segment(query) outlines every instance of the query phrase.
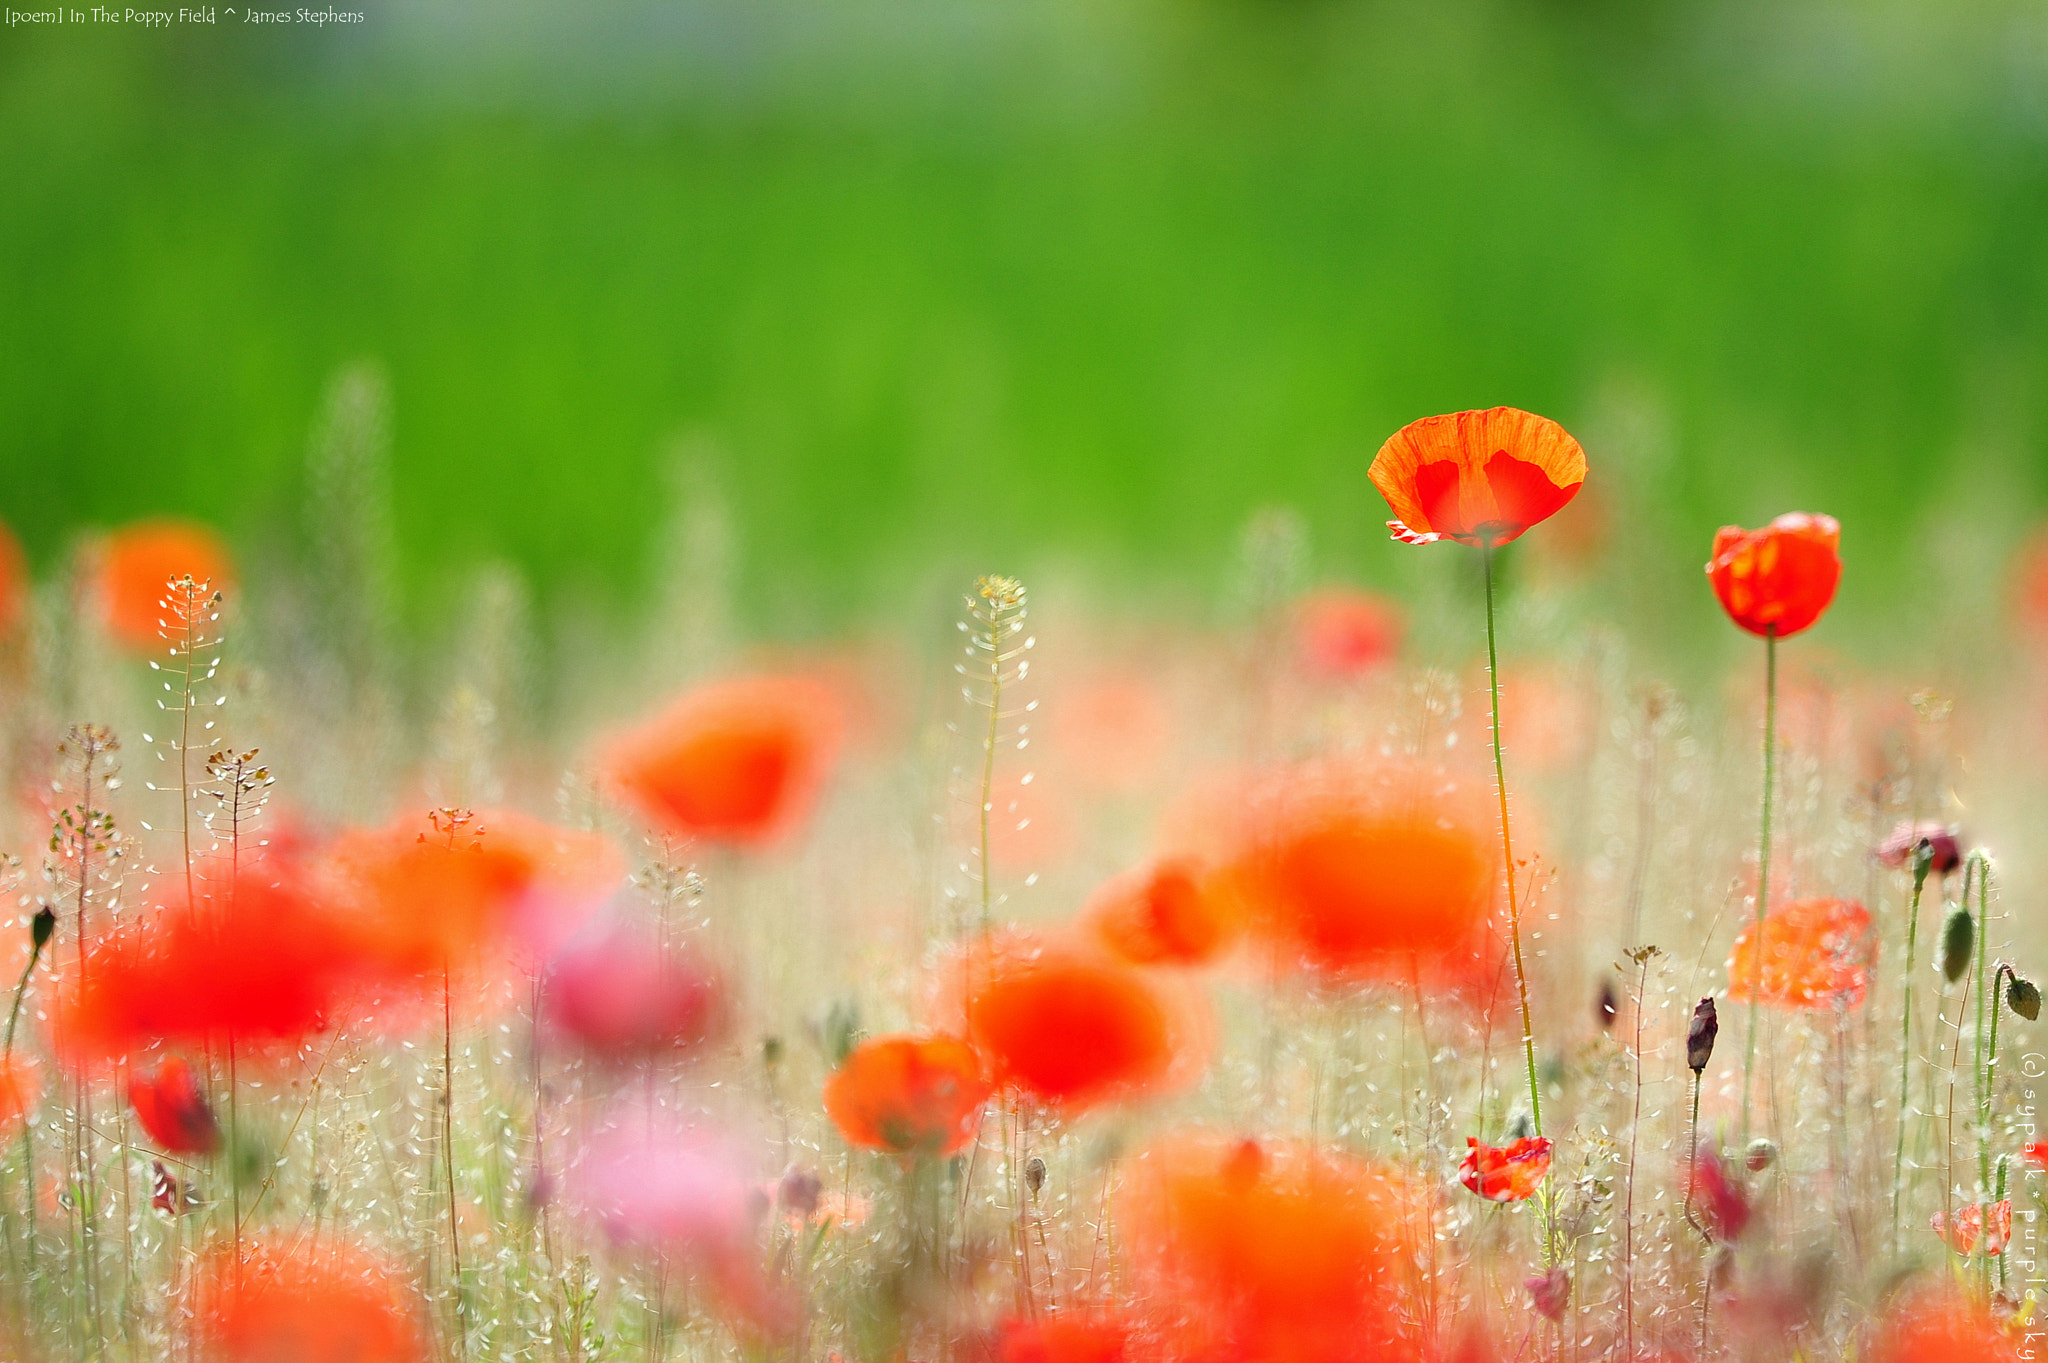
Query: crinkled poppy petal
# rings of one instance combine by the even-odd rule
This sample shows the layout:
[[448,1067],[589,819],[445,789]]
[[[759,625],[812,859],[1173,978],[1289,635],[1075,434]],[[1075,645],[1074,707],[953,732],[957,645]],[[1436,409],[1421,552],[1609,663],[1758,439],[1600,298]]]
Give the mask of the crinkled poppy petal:
[[1548,1175],[1552,1160],[1552,1141],[1543,1137],[1521,1137],[1500,1148],[1483,1145],[1475,1138],[1468,1138],[1468,1153],[1459,1168],[1460,1182],[1470,1191],[1490,1201],[1503,1202],[1523,1200],[1534,1194]]
[[1760,635],[1790,636],[1812,626],[1831,604],[1840,578],[1839,525],[1831,516],[1789,512],[1756,532],[1728,525],[1717,532],[1707,572],[1717,597],[1730,619],[1744,630]]
[[1376,455],[1368,475],[1396,513],[1390,525],[1397,539],[1416,544],[1434,538],[1451,538],[1467,543],[1505,544],[1563,507],[1576,493],[1586,477],[1586,461],[1580,445],[1553,421],[1518,409],[1502,407],[1424,418],[1394,433]]

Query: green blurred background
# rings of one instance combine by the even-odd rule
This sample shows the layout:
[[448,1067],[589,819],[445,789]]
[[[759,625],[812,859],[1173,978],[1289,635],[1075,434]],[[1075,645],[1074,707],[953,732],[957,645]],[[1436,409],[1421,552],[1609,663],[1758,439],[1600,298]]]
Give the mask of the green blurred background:
[[1319,572],[1382,581],[1402,572],[1364,468],[1381,438],[1413,416],[1505,402],[1559,417],[1588,444],[1619,554],[1681,606],[1640,611],[1677,637],[1716,622],[1697,575],[1713,526],[1807,506],[1845,521],[1844,632],[1897,620],[1901,607],[1996,595],[2000,561],[2048,494],[2048,9],[1991,0],[1627,0],[721,0],[365,4],[367,22],[344,28],[6,29],[0,47],[0,512],[46,566],[81,528],[171,509],[216,521],[247,555],[290,555],[306,534],[306,448],[325,389],[342,366],[369,360],[388,382],[398,576],[412,619],[427,623],[468,564],[507,558],[553,594],[627,608],[647,595],[679,458],[726,501],[739,541],[741,608],[767,629],[806,630],[886,604],[936,574],[1051,564],[1110,590],[1220,592],[1240,525],[1262,504],[1299,506],[1316,536]]

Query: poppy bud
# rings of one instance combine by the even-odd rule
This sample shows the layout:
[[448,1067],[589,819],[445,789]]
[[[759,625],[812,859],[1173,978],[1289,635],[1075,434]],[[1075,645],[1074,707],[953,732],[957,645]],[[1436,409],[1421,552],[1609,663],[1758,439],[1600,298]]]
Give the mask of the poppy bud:
[[1035,1198],[1041,1190],[1047,1175],[1047,1167],[1042,1157],[1032,1156],[1025,1165],[1024,1174],[1026,1184],[1031,1195]]
[[2040,989],[2030,981],[2008,971],[2007,1002],[2012,1011],[2029,1022],[2039,1019],[2042,1001]]
[[1750,1172],[1759,1173],[1770,1167],[1777,1157],[1778,1149],[1774,1142],[1767,1138],[1759,1137],[1750,1142],[1745,1151],[1745,1165]]
[[1710,1061],[1718,1032],[1717,1008],[1712,997],[1705,997],[1697,1003],[1689,1028],[1687,1040],[1687,1064],[1696,1075],[1702,1072]]
[[54,934],[56,923],[55,911],[45,904],[34,916],[31,925],[32,946],[34,951],[40,952]]
[[1958,907],[1949,914],[1944,925],[1941,970],[1947,982],[1953,983],[1960,979],[1967,968],[1974,945],[1975,933],[1974,922],[1966,908]]

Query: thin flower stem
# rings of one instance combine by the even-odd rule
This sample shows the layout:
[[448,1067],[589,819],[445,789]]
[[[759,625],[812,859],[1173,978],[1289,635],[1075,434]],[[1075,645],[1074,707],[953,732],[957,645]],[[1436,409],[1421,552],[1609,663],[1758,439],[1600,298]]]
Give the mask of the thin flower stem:
[[[1764,922],[1768,905],[1775,766],[1777,694],[1777,636],[1774,628],[1766,634],[1766,703],[1763,754],[1763,784],[1757,882],[1754,918],[1754,943],[1760,970],[1764,948]],[[1742,1137],[1746,1145],[1752,1129],[1752,1092],[1760,1007],[1760,990],[1752,990],[1748,1011],[1742,1110]]]
[[449,963],[444,960],[443,979],[444,1025],[444,1070],[442,1154],[447,1185],[455,1352],[458,1358],[466,1355],[466,1336],[462,1298],[460,1232],[453,1145],[454,1123],[454,1104],[452,971]]
[[1893,1168],[1891,1208],[1891,1240],[1894,1254],[1898,1253],[1903,1160],[1910,1086],[1910,1042],[1914,975],[1916,960],[1917,926],[1926,876],[1926,867],[1924,863],[1916,865],[1913,890],[1909,901],[1900,1048],[1900,1088]]
[[[1990,1192],[1991,1177],[1989,1144],[1992,1100],[1991,1086],[1998,1004],[1998,998],[1986,976],[1988,965],[1988,889],[1991,869],[1989,859],[1979,850],[1971,854],[1977,868],[1976,976],[1977,996],[1973,1017],[1974,1029],[1979,1181],[1980,1235],[1979,1244],[1984,1248],[1980,1269],[1988,1296],[1991,1252],[1990,1206],[1984,1201]],[[1987,1050],[1986,1038],[1987,1009],[1993,1040]]]

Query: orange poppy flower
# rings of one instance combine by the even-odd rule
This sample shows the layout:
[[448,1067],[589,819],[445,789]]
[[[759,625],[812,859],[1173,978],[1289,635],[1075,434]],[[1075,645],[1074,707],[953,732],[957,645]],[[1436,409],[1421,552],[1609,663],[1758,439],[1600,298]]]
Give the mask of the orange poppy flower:
[[1224,898],[1207,892],[1201,867],[1190,860],[1169,858],[1119,875],[1099,887],[1083,908],[1081,918],[1096,939],[1113,954],[1134,964],[1200,965],[1213,960],[1229,947],[1240,926]]
[[164,602],[169,583],[186,575],[222,591],[233,586],[233,562],[218,536],[206,526],[169,519],[139,522],[109,534],[100,550],[97,578],[98,601],[108,632],[126,646],[146,652],[161,647],[168,609]]
[[1397,540],[1417,544],[1446,539],[1474,545],[1502,546],[1561,509],[1579,490],[1587,474],[1587,460],[1578,442],[1553,421],[1516,408],[1498,407],[1423,418],[1402,428],[1385,442],[1372,462],[1368,475],[1396,515],[1387,524]]
[[11,634],[26,618],[29,602],[31,583],[27,561],[19,540],[8,526],[0,522],[0,636]]
[[870,1039],[857,1046],[825,1083],[822,1105],[848,1144],[906,1155],[952,1155],[974,1138],[981,1109],[992,1089],[979,1056],[959,1038],[898,1036]]
[[179,1055],[166,1058],[153,1074],[130,1077],[128,1098],[140,1125],[159,1149],[172,1154],[211,1155],[220,1148],[221,1132],[189,1063]]
[[1253,932],[1269,941],[1286,959],[1331,978],[1405,983],[1416,977],[1446,979],[1467,971],[1482,949],[1495,880],[1494,859],[1484,835],[1454,807],[1421,794],[1401,798],[1387,792],[1354,789],[1305,772],[1294,790],[1252,814],[1252,831],[1243,850],[1218,876],[1218,891],[1236,896]]
[[41,1082],[35,1063],[25,1055],[11,1053],[0,1058],[0,1138],[9,1135],[23,1123],[39,1102],[41,1095]]
[[1113,1314],[1066,1311],[1030,1321],[1010,1320],[1002,1325],[996,1347],[996,1363],[1126,1363],[1134,1330],[1131,1322]]
[[691,691],[662,714],[612,742],[602,761],[610,782],[630,803],[656,824],[679,835],[746,846],[768,843],[802,820],[836,753],[841,729],[837,697],[821,683],[798,677],[759,676],[728,679]]
[[1160,1305],[1161,1329],[1171,1339],[1168,1356],[1191,1363],[1332,1363],[1362,1358],[1410,1360],[1421,1353],[1403,1331],[1398,1285],[1412,1264],[1409,1246],[1430,1233],[1420,1195],[1396,1175],[1350,1155],[1302,1144],[1193,1137],[1156,1147],[1132,1162],[1130,1182],[1119,1198],[1118,1220],[1141,1291]]
[[1736,624],[1751,633],[1785,638],[1815,624],[1834,598],[1840,575],[1839,524],[1832,516],[1788,512],[1758,531],[1725,525],[1716,534],[1707,573],[1723,609]]
[[1091,949],[1016,933],[985,944],[971,952],[955,976],[969,981],[964,1010],[969,1040],[988,1061],[997,1082],[1067,1112],[1163,1092],[1193,1080],[1207,1057],[1207,1041],[1195,994]]
[[1534,1194],[1548,1175],[1552,1161],[1552,1141],[1543,1137],[1519,1137],[1503,1147],[1489,1147],[1468,1136],[1468,1153],[1459,1167],[1460,1182],[1470,1191],[1490,1201],[1503,1202],[1523,1200]]
[[198,1286],[200,1355],[215,1363],[401,1363],[424,1363],[430,1354],[422,1331],[409,1306],[412,1294],[401,1272],[368,1253],[332,1243],[318,1243],[295,1253],[260,1245],[247,1248],[238,1267],[224,1251],[213,1255]]
[[1857,1356],[1869,1363],[1957,1363],[1958,1359],[1978,1363],[2008,1363],[2021,1357],[2015,1337],[1997,1328],[1984,1305],[1958,1293],[1935,1290],[1920,1292],[1892,1308],[1869,1331],[1866,1349]]
[[1754,945],[1755,923],[1745,927],[1735,940],[1728,963],[1730,999],[1755,999],[1785,1007],[1857,1006],[1866,995],[1874,952],[1870,916],[1858,902],[1843,899],[1811,898],[1782,903],[1762,920],[1762,952]]
[[1344,588],[1327,588],[1304,597],[1296,606],[1296,638],[1298,653],[1309,671],[1329,678],[1359,676],[1393,659],[1400,649],[1404,623],[1398,606],[1375,594]]
[[2012,1225],[2012,1202],[2008,1199],[1993,1204],[1988,1208],[1989,1234],[1984,1233],[1986,1211],[1974,1202],[1957,1209],[1952,1220],[1946,1212],[1935,1212],[1930,1221],[1931,1228],[1958,1254],[1969,1255],[1975,1248],[1981,1234],[1985,1236],[1985,1253],[1992,1255],[2002,1254],[2011,1241]]
[[2027,1143],[2023,1146],[2022,1155],[2025,1161],[2041,1172],[2048,1172],[2048,1140]]

